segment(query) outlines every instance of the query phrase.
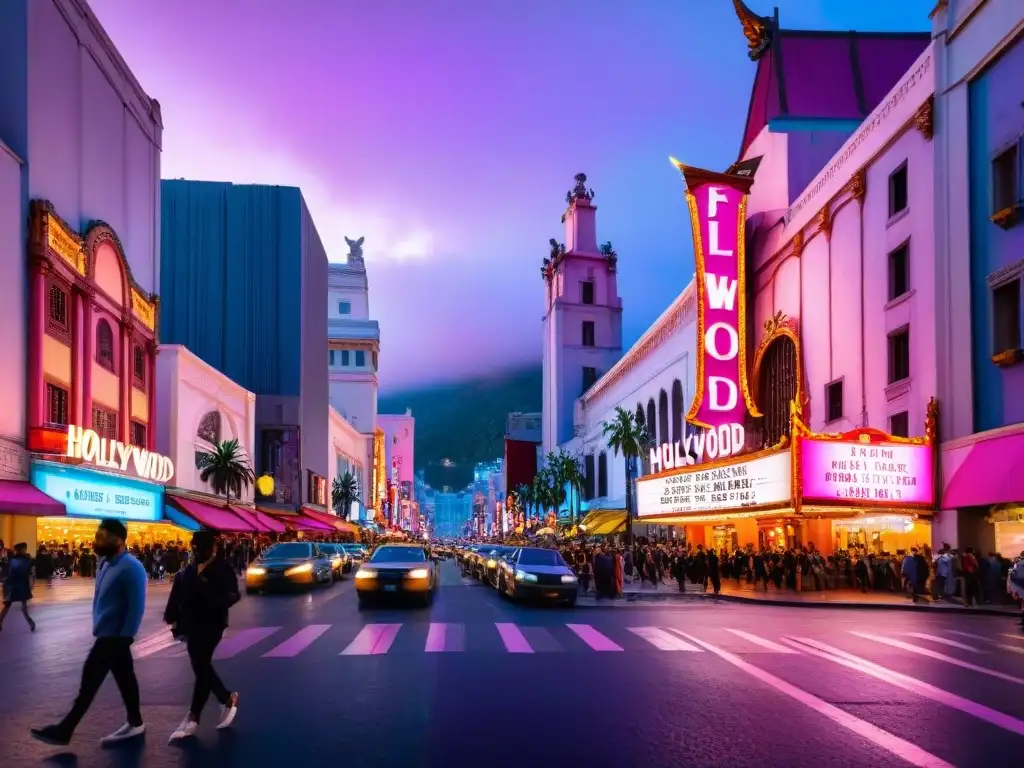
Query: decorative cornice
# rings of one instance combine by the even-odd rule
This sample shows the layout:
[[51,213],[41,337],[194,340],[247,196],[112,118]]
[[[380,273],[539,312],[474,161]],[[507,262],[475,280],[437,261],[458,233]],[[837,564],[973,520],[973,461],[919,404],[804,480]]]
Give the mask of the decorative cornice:
[[1017,278],[1024,276],[1024,258],[1007,265],[996,271],[989,274],[986,278],[987,285],[991,290],[998,287]]
[[768,49],[772,41],[773,23],[770,18],[756,15],[740,0],[733,0],[734,9],[743,29],[743,33],[747,40],[749,49],[748,56],[753,61],[757,61]]
[[923,136],[928,141],[932,140],[934,133],[933,117],[934,109],[934,95],[928,97],[913,116],[913,122],[915,127]]
[[600,378],[581,398],[584,408],[601,395],[604,391],[613,386],[632,371],[673,335],[683,325],[694,320],[696,316],[695,282],[691,280],[690,284],[662,316],[611,369]]

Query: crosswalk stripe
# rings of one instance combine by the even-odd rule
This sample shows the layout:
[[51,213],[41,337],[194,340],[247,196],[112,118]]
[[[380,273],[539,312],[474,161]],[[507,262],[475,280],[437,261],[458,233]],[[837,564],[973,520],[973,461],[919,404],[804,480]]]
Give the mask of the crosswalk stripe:
[[174,646],[178,641],[172,636],[169,629],[165,636],[157,640],[153,640],[140,647],[133,646],[132,650],[134,659],[143,659],[161,652],[166,649]]
[[393,642],[402,624],[367,624],[343,651],[339,655],[379,655],[387,653]]
[[242,630],[223,641],[218,647],[214,655],[214,659],[227,659],[235,656],[274,634],[282,628],[276,627],[260,627]]
[[768,650],[772,652],[786,654],[794,654],[798,652],[790,648],[750,633],[741,630],[729,628],[723,628],[727,631],[752,643]]
[[566,626],[588,645],[592,650],[603,652],[610,652],[623,651],[623,648],[595,629],[591,625],[583,624],[567,624]]
[[511,653],[534,653],[533,649],[520,629],[515,624],[509,623],[496,623],[495,625],[504,644],[507,651]]
[[1024,721],[906,675],[815,640],[802,637],[788,637],[787,641],[794,642],[807,653],[870,676],[950,707],[990,723],[1000,728],[1024,736]]
[[986,652],[973,646],[926,633],[912,632],[906,632],[907,636],[929,641],[975,653],[984,653]]
[[267,658],[290,658],[298,655],[329,629],[331,625],[313,624],[305,627],[263,655]]
[[667,651],[686,651],[701,652],[700,648],[660,628],[651,626],[627,627],[630,632],[645,640],[660,650]]
[[430,623],[424,651],[429,653],[446,652],[460,652],[465,650],[465,633],[463,624],[453,623]]
[[983,641],[1000,649],[1019,654],[1024,654],[1024,647],[1004,644],[987,637],[966,632],[954,630],[949,630],[951,633],[970,638]]
[[1024,679],[974,664],[924,648],[883,636],[855,631],[850,633],[857,636],[941,661],[957,666],[1020,685],[1024,685]]

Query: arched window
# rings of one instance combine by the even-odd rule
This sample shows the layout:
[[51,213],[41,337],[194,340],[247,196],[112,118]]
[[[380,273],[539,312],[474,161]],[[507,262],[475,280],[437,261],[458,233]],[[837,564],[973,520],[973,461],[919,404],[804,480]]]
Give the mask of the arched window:
[[650,445],[654,446],[659,445],[657,431],[656,427],[657,423],[657,416],[654,398],[648,400],[647,411],[647,428]]
[[667,443],[671,441],[669,429],[670,419],[668,394],[663,388],[659,395],[659,403],[658,408],[659,412],[658,431],[661,439],[661,443]]
[[99,364],[112,372],[116,372],[115,367],[115,358],[113,332],[109,323],[105,319],[101,319],[97,325],[96,332],[96,360]]
[[607,453],[602,451],[598,457],[598,466],[597,479],[598,481],[597,496],[603,498],[607,496],[608,492],[607,461]]
[[681,382],[677,379],[672,383],[671,406],[673,442],[684,442],[683,399],[683,391]]
[[[643,405],[639,402],[636,407],[635,416],[635,420],[640,431],[644,434],[646,442],[645,449],[650,443],[650,436],[644,411]],[[649,473],[649,454],[647,450],[643,450],[640,457],[641,475],[645,475]]]
[[221,441],[222,417],[218,411],[210,411],[203,416],[197,430],[195,444],[195,461],[197,469],[202,469],[203,459],[206,453],[212,452],[217,444]]
[[767,446],[774,446],[782,437],[790,435],[790,404],[797,396],[798,373],[796,348],[792,339],[782,336],[773,341],[765,353],[761,367],[759,379],[759,406],[764,415],[762,442]]

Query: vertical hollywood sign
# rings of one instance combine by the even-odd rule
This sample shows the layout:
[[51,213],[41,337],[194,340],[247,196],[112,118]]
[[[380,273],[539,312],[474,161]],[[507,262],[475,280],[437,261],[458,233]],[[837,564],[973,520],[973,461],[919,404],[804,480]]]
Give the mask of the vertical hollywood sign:
[[747,413],[759,416],[750,394],[747,379],[746,343],[746,302],[744,232],[746,199],[752,183],[752,171],[742,175],[716,173],[688,167],[673,161],[682,173],[687,187],[686,196],[691,219],[696,266],[698,333],[695,395],[685,419],[705,430],[702,454],[709,459],[728,456],[742,450],[745,440],[744,423]]

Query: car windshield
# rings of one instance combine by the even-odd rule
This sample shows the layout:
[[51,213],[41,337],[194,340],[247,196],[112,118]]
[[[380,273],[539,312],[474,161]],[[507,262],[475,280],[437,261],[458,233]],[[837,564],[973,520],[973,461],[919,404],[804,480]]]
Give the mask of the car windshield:
[[534,549],[524,549],[521,553],[518,563],[521,565],[532,566],[564,566],[565,563],[560,554],[554,550]]
[[376,550],[370,560],[372,563],[387,563],[424,562],[426,558],[424,550],[417,547],[399,547],[383,546]]
[[262,557],[269,559],[292,559],[307,558],[311,557],[311,545],[307,543],[289,542],[291,543],[277,543],[268,548]]
[[341,545],[344,550],[351,553],[355,553],[362,552],[364,548],[359,545],[351,544],[345,544]]

